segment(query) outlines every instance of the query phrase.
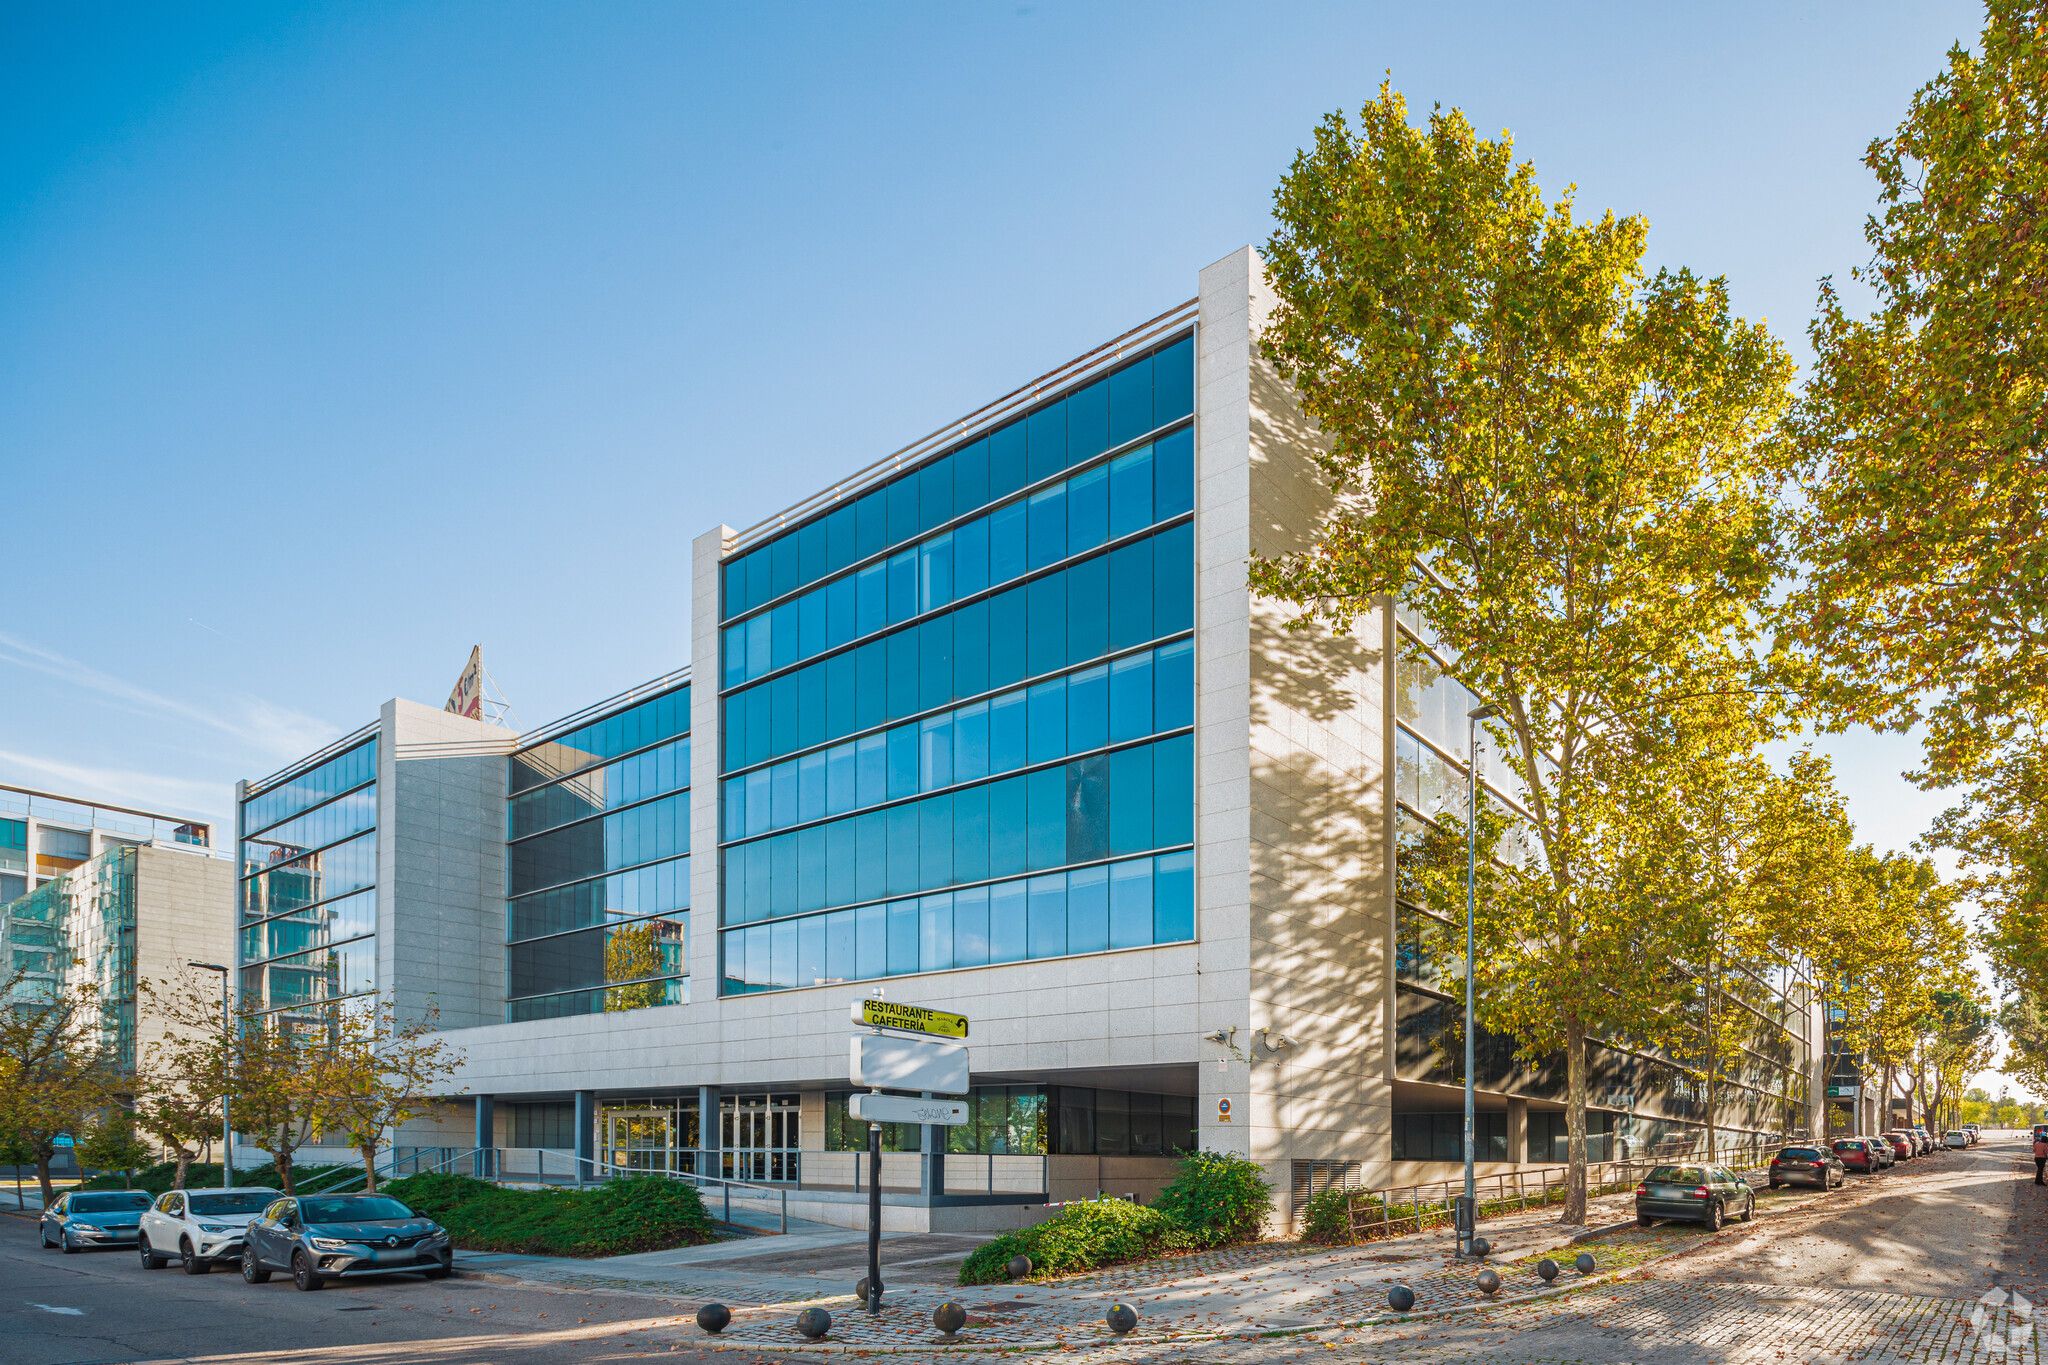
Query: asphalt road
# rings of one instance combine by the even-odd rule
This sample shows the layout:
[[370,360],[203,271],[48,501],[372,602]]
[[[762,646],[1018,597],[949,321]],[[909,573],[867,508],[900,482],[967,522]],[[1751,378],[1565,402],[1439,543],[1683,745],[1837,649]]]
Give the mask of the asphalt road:
[[[68,1255],[38,1249],[34,1221],[0,1216],[0,1365],[110,1365],[114,1362],[179,1361],[396,1365],[400,1362],[475,1365],[491,1362],[601,1362],[657,1355],[672,1360],[702,1360],[701,1353],[671,1350],[665,1333],[689,1307],[658,1297],[528,1289],[463,1275],[435,1283],[413,1275],[339,1284],[302,1294],[281,1274],[264,1286],[248,1286],[232,1268],[190,1278],[174,1267],[146,1273],[133,1251],[111,1250]],[[723,1353],[716,1358],[731,1365],[747,1365],[747,1354]]]

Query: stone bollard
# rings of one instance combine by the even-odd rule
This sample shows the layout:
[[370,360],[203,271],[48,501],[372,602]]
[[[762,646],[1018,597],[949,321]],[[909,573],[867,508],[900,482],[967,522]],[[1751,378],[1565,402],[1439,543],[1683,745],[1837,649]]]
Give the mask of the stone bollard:
[[714,1334],[721,1333],[731,1320],[731,1313],[723,1304],[711,1303],[703,1306],[697,1311],[695,1319],[699,1327],[706,1332]]
[[1537,1273],[1546,1283],[1554,1281],[1560,1272],[1557,1263],[1547,1257],[1538,1262],[1536,1269]]
[[824,1337],[830,1329],[832,1322],[831,1315],[825,1309],[813,1307],[804,1310],[797,1316],[796,1323],[797,1330],[805,1337],[814,1340]]
[[1590,1253],[1582,1252],[1577,1255],[1574,1264],[1579,1274],[1586,1275],[1593,1273],[1596,1268],[1596,1260]]
[[963,1306],[954,1301],[949,1300],[940,1304],[933,1312],[933,1321],[936,1328],[942,1333],[949,1337],[957,1334],[966,1323],[967,1315]]
[[1020,1280],[1030,1276],[1032,1269],[1032,1263],[1027,1256],[1020,1254],[1011,1258],[1006,1264],[1006,1270],[1011,1280]]
[[1397,1312],[1406,1313],[1414,1307],[1415,1297],[1413,1290],[1405,1285],[1398,1284],[1389,1289],[1388,1300],[1390,1308]]
[[1112,1332],[1119,1336],[1124,1335],[1135,1329],[1138,1319],[1135,1310],[1122,1303],[1117,1303],[1110,1308],[1106,1316],[1106,1321]]
[[1484,1293],[1490,1296],[1498,1292],[1502,1283],[1500,1275],[1494,1269],[1488,1268],[1480,1271],[1475,1280],[1477,1287]]

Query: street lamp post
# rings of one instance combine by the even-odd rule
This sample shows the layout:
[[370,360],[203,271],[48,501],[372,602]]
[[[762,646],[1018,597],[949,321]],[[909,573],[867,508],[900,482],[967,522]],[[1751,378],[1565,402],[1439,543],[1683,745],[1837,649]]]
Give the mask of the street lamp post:
[[1475,1161],[1476,1152],[1475,1113],[1474,927],[1476,898],[1477,775],[1479,764],[1476,737],[1478,721],[1499,715],[1499,707],[1488,704],[1468,710],[1468,860],[1465,980],[1464,1069],[1464,1201],[1466,1213],[1458,1232],[1458,1257],[1467,1256],[1477,1219],[1476,1202]]
[[[224,1189],[233,1189],[232,1144],[232,1132],[229,1089],[227,1081],[226,1054],[224,1054],[222,1109],[223,1119],[222,1178]],[[223,1040],[227,1040],[233,1027],[229,995],[230,985],[230,969],[223,965],[188,960],[186,966],[219,973],[221,977],[223,1013]]]

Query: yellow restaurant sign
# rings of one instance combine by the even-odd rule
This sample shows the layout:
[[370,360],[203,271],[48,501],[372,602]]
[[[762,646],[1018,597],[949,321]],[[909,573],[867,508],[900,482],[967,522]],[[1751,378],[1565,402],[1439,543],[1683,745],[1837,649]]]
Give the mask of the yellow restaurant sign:
[[853,1002],[850,1013],[852,1022],[858,1025],[884,1027],[945,1037],[964,1038],[968,1036],[969,1020],[966,1016],[883,1000],[869,998]]

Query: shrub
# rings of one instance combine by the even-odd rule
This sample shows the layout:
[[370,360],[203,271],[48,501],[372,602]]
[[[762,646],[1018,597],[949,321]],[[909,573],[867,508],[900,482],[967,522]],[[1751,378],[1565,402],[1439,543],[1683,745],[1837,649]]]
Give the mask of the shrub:
[[701,1244],[713,1239],[711,1224],[697,1190],[686,1182],[655,1176],[621,1178],[588,1190],[512,1190],[456,1174],[427,1173],[388,1183],[381,1190],[447,1227],[458,1246],[473,1250],[576,1257],[599,1257]]
[[1307,1242],[1324,1245],[1351,1245],[1356,1241],[1351,1227],[1354,1214],[1369,1214],[1374,1223],[1379,1220],[1381,1209],[1380,1195],[1362,1188],[1330,1187],[1315,1193],[1301,1212],[1302,1239]]
[[998,1237],[976,1249],[962,1266],[958,1282],[963,1285],[999,1283],[1007,1279],[1007,1262],[1019,1253],[1030,1258],[1036,1274],[1068,1274],[1194,1248],[1192,1241],[1181,1228],[1159,1211],[1122,1200],[1067,1204],[1057,1215],[1031,1227]]
[[1185,1155],[1176,1179],[1163,1189],[1154,1207],[1178,1224],[1199,1246],[1210,1247],[1258,1239],[1272,1203],[1272,1193],[1258,1164],[1237,1154],[1203,1151]]

